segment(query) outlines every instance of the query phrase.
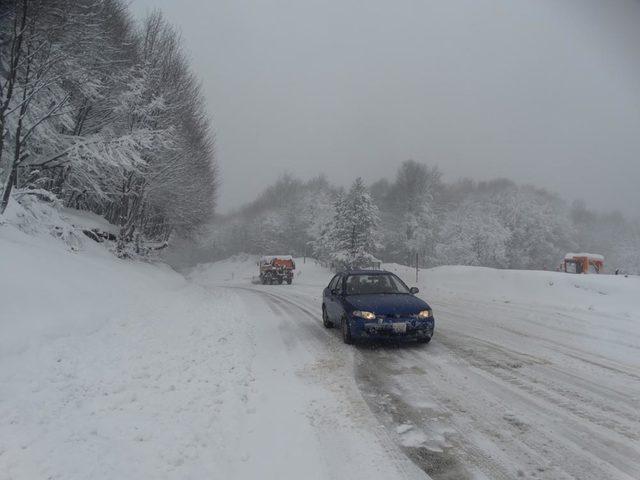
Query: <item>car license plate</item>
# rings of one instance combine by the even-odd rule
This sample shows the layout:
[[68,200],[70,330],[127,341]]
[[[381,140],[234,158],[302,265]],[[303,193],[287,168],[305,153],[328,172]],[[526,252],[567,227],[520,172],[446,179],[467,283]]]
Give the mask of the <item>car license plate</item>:
[[392,325],[394,333],[406,333],[406,323],[404,322],[400,323],[393,323],[393,325]]

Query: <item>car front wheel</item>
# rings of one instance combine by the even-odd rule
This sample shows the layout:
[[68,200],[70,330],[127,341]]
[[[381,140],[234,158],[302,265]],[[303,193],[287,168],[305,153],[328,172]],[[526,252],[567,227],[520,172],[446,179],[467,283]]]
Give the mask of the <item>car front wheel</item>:
[[352,344],[353,340],[349,326],[348,319],[344,317],[343,316],[341,323],[341,327],[343,340],[345,344]]
[[322,314],[323,326],[326,328],[333,328],[334,324],[329,319],[326,309],[326,308],[323,304],[322,309]]

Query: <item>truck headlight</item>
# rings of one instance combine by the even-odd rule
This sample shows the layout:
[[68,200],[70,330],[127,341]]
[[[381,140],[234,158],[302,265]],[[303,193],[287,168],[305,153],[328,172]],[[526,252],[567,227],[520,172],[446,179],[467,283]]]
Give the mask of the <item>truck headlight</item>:
[[419,311],[418,318],[422,319],[426,319],[431,317],[432,315],[432,311],[430,310],[424,310],[420,312]]
[[366,311],[353,311],[352,314],[353,316],[365,319],[366,320],[375,320],[376,316],[374,313]]

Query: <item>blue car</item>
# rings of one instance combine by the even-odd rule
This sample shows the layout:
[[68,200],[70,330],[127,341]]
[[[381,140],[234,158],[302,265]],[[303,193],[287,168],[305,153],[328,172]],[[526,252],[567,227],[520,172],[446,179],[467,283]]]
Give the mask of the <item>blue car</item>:
[[414,295],[419,291],[416,287],[410,288],[398,277],[391,272],[376,270],[360,270],[340,273],[334,276],[323,292],[322,315],[324,327],[329,328],[340,326],[344,343],[350,344],[359,339],[413,338],[423,343],[429,343],[434,332],[434,319],[432,310],[428,304]]

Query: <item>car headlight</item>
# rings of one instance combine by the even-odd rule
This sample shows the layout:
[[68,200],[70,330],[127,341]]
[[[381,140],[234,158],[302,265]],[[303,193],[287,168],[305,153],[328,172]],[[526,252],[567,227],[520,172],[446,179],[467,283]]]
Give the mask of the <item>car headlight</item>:
[[351,315],[362,318],[366,320],[375,320],[376,316],[374,313],[366,311],[353,311]]
[[432,315],[432,311],[430,310],[424,310],[420,312],[419,311],[418,318],[422,319],[426,319],[431,317]]

